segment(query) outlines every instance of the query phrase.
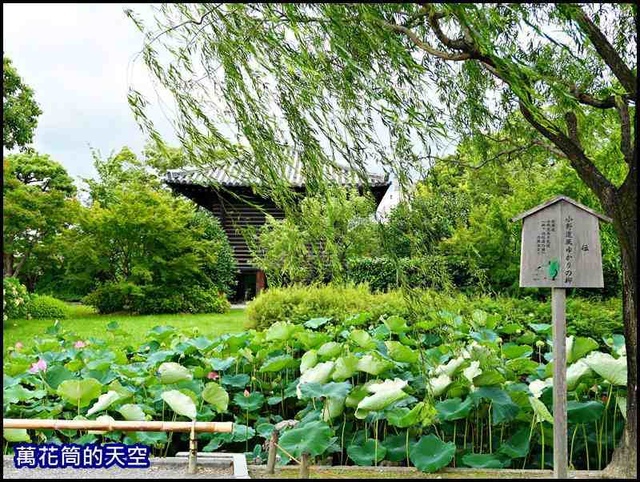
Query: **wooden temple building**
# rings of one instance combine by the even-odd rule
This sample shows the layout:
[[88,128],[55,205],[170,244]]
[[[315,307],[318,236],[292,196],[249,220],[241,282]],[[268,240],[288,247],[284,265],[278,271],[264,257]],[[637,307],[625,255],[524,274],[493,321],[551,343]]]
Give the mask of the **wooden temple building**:
[[[250,251],[241,231],[247,226],[259,227],[265,223],[267,213],[277,219],[284,219],[284,212],[273,201],[256,194],[246,176],[232,166],[228,168],[180,169],[167,171],[164,182],[174,191],[189,198],[218,217],[232,247],[238,270],[238,279],[235,301],[250,300],[266,287],[266,280],[263,272],[252,265]],[[368,183],[362,183],[349,168],[342,167],[325,170],[325,175],[338,185],[356,187],[362,193],[366,184],[378,206],[391,184],[387,176],[368,173]],[[305,182],[299,162],[287,167],[283,176],[294,192],[305,194]]]

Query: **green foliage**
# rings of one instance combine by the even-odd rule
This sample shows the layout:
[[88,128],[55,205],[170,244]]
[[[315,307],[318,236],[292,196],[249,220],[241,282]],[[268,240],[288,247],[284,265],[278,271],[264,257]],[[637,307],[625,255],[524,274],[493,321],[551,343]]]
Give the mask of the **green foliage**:
[[3,321],[6,321],[10,319],[22,318],[26,317],[27,311],[27,306],[30,299],[27,289],[19,280],[13,277],[3,277]]
[[3,56],[3,149],[10,149],[17,147],[24,148],[33,141],[33,135],[37,125],[37,118],[43,113],[34,98],[34,92],[29,86],[25,84],[13,66],[10,58]]
[[75,199],[76,189],[72,179],[58,162],[53,161],[48,155],[30,152],[6,156],[3,163],[3,248],[4,274],[10,276],[21,276],[21,272],[25,271],[32,276],[37,269],[37,262],[30,262],[31,258],[51,256],[51,249],[58,235],[75,221],[79,205]]
[[389,293],[371,294],[365,285],[351,286],[318,285],[312,286],[297,285],[285,288],[270,288],[264,291],[256,298],[250,302],[247,308],[247,315],[251,323],[258,329],[268,328],[278,321],[288,321],[299,324],[320,316],[327,317],[337,320],[342,320],[348,316],[367,311],[371,320],[377,320],[381,315],[400,314],[406,314],[407,310],[400,293]]
[[369,198],[336,187],[323,195],[305,197],[295,209],[290,211],[284,220],[277,220],[269,216],[266,223],[261,227],[256,244],[252,246],[253,262],[264,271],[271,286],[280,286],[286,284],[304,282],[340,282],[346,280],[348,259],[375,253],[377,249],[376,223],[372,220],[375,209]]
[[68,317],[67,308],[64,302],[53,297],[45,295],[34,294],[30,298],[26,307],[28,318],[37,319],[64,319]]
[[386,291],[399,288],[403,286],[410,286],[415,289],[436,288],[450,288],[452,284],[447,264],[447,259],[439,255],[421,257],[403,258],[389,258],[385,257],[371,258],[355,258],[349,260],[348,271],[348,279],[357,284],[368,284],[373,291]]

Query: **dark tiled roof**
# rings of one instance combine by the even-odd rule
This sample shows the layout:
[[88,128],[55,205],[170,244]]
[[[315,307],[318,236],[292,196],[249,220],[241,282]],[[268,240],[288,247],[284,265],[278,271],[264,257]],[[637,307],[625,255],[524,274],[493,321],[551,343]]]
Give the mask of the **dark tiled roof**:
[[[235,164],[227,167],[213,168],[193,168],[168,170],[165,176],[165,181],[170,184],[193,185],[205,186],[210,185],[234,186],[238,187],[250,185],[257,178],[244,174]],[[342,185],[362,185],[361,180],[354,171],[346,167],[339,166],[339,168],[325,167],[324,172],[328,178]],[[300,187],[305,184],[301,163],[297,161],[292,165],[285,168],[284,176],[292,186]],[[390,186],[389,176],[377,174],[368,173],[368,181],[370,186]]]

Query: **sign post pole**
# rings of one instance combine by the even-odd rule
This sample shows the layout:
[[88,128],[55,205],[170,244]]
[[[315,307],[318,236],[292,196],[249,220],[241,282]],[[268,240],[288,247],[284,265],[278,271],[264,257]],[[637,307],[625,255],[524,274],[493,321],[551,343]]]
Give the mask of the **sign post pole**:
[[566,359],[566,313],[565,309],[566,295],[566,289],[553,287],[552,293],[553,352],[553,408],[554,430],[554,479],[567,479],[567,402]]
[[511,221],[523,220],[520,271],[520,287],[552,288],[553,353],[553,425],[554,444],[553,448],[554,478],[567,479],[568,469],[567,391],[566,367],[567,363],[566,340],[566,288],[602,288],[604,284],[602,269],[601,248],[599,236],[599,220],[611,223],[611,219],[565,196],[561,195],[514,217]]

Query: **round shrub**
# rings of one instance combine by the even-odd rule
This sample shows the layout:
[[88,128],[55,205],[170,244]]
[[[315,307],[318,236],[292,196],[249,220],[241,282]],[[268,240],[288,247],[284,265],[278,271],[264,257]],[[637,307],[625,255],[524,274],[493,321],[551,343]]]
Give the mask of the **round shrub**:
[[13,277],[5,277],[3,280],[3,321],[10,319],[22,318],[26,317],[27,313],[26,307],[30,298],[26,287],[20,283],[18,279]]
[[67,318],[67,307],[62,301],[50,296],[44,295],[33,295],[27,304],[27,317],[33,319],[62,319]]
[[123,311],[131,311],[137,299],[143,296],[142,288],[130,282],[119,282],[117,283],[106,283],[102,285],[85,297],[83,299],[83,303],[94,306],[99,313],[104,314],[113,313]]

